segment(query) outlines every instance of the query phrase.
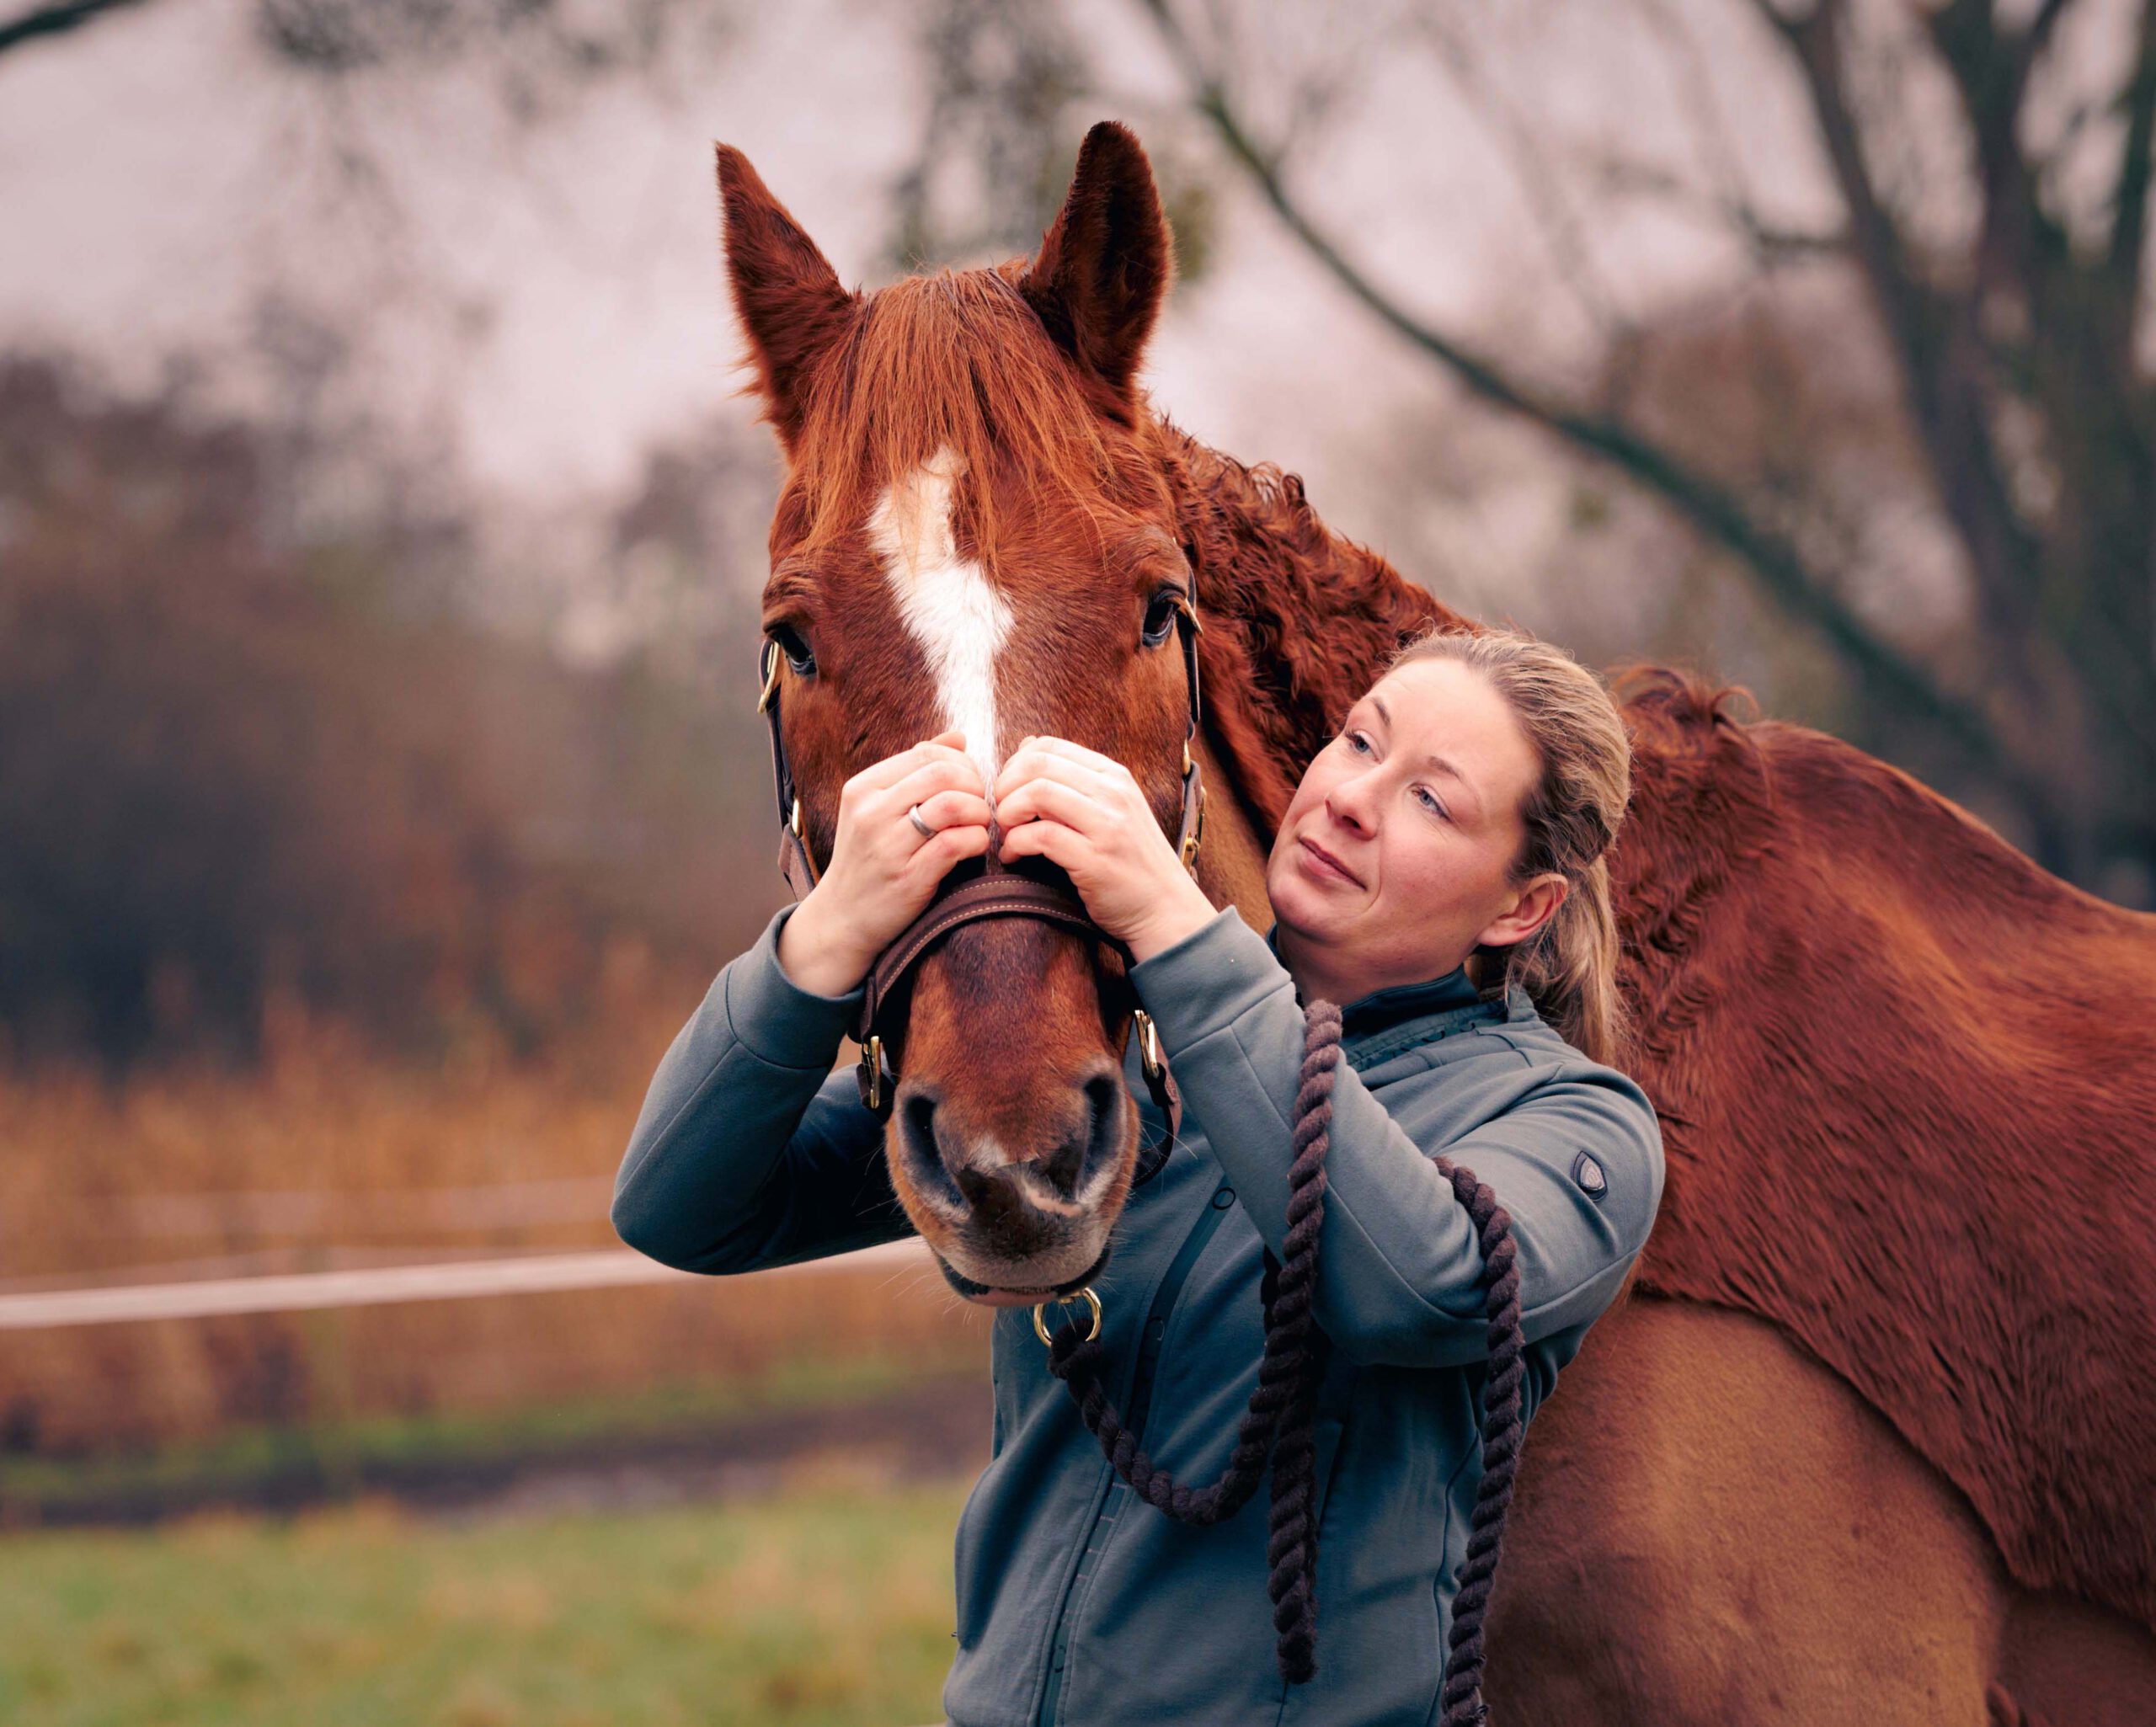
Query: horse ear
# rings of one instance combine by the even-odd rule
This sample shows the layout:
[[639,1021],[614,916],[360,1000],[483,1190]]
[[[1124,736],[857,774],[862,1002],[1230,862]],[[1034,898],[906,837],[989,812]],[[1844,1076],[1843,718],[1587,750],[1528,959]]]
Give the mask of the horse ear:
[[1091,128],[1084,140],[1066,202],[1017,285],[1056,341],[1127,406],[1133,381],[1172,275],[1172,242],[1148,159],[1135,136],[1121,124],[1103,121]]
[[747,335],[768,418],[790,454],[801,431],[808,376],[817,360],[841,337],[859,303],[859,296],[846,291],[819,249],[770,191],[744,154],[722,143],[717,148],[717,175],[724,221],[724,252],[730,289],[738,317]]

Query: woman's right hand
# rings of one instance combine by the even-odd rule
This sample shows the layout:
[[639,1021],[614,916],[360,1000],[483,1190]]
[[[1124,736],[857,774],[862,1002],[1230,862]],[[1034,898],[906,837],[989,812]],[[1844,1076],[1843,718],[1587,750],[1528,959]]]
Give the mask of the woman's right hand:
[[[831,857],[815,886],[787,919],[781,931],[777,953],[782,967],[797,987],[816,994],[842,995],[860,984],[876,959],[925,909],[942,877],[961,860],[986,853],[992,810],[979,766],[963,753],[964,735],[954,728],[872,765],[848,780],[841,789]],[[935,835],[925,840],[908,817],[915,804]]]

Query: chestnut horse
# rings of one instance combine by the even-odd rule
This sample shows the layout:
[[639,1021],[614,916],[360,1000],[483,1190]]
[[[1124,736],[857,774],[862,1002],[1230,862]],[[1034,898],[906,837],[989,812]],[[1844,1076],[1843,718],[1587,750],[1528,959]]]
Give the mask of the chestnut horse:
[[[2145,1724],[2156,1706],[2156,919],[2108,906],[2046,875],[1972,818],[1893,768],[1801,727],[1738,722],[1718,693],[1659,671],[1623,685],[1636,742],[1634,802],[1614,860],[1637,1046],[1629,1061],[1661,1111],[1669,1161],[1664,1206],[1630,1298],[1603,1319],[1531,1429],[1491,1633],[1492,1708],[1505,1722]],[[1129,763],[1173,834],[1187,696],[1171,614],[1187,592],[1203,615],[1201,767],[1212,792],[1199,880],[1262,930],[1265,850],[1302,768],[1404,636],[1433,621],[1476,628],[1317,520],[1293,477],[1241,466],[1183,435],[1150,406],[1135,377],[1171,273],[1170,239],[1145,153],[1120,126],[1089,135],[1065,207],[1033,259],[850,292],[738,152],[718,152],[730,288],[787,470],[772,527],[763,626],[782,649],[786,736],[811,852],[828,858],[841,782],[873,760],[953,723],[989,773],[1023,733],[1066,734]],[[1097,1255],[1125,1200],[1136,1153],[1135,1106],[1117,1081],[1129,1021],[1112,957],[1067,929],[1007,918],[963,925],[926,956],[914,979],[887,1151],[895,1191],[945,1267],[1004,1288],[1049,1286]]]

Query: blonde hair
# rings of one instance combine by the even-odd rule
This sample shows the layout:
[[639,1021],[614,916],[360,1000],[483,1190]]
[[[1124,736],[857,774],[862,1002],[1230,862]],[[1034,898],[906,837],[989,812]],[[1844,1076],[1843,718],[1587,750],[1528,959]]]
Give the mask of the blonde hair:
[[1437,628],[1406,643],[1388,664],[1387,674],[1416,660],[1454,660],[1482,672],[1503,696],[1541,764],[1540,776],[1524,797],[1519,812],[1526,834],[1511,878],[1519,884],[1550,871],[1564,877],[1569,889],[1558,910],[1534,935],[1514,945],[1479,951],[1480,979],[1486,989],[1518,983],[1547,1024],[1593,1060],[1614,1063],[1624,1050],[1625,1017],[1615,981],[1620,948],[1605,855],[1622,821],[1630,790],[1630,744],[1616,705],[1599,678],[1561,649],[1514,628],[1473,632]]

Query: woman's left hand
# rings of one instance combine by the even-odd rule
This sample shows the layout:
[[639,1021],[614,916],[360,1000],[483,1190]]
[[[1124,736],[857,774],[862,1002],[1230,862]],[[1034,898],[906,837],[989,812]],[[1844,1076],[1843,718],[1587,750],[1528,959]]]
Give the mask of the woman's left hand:
[[1005,837],[998,856],[1006,862],[1027,856],[1043,856],[1065,871],[1097,924],[1129,947],[1134,962],[1141,962],[1192,933],[1214,916],[1216,909],[1182,863],[1130,771],[1120,762],[1063,738],[1027,737],[1004,765],[990,793]]

